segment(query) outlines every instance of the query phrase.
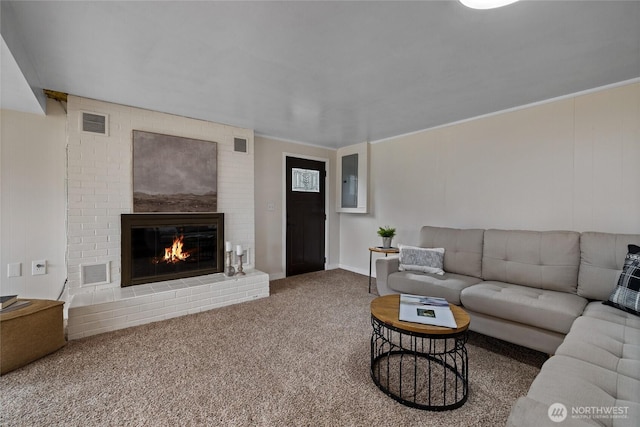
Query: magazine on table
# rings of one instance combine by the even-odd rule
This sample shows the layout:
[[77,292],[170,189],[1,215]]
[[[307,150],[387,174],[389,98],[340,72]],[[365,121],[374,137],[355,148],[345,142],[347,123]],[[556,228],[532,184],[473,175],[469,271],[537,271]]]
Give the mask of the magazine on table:
[[448,302],[444,298],[420,296],[405,294],[401,294],[400,299],[399,320],[452,328],[458,328]]

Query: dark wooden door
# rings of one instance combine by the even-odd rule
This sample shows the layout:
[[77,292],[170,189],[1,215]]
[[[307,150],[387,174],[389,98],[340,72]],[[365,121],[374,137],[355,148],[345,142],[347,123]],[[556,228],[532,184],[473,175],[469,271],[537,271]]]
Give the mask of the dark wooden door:
[[325,182],[326,174],[324,162],[306,159],[287,157],[286,163],[286,275],[290,276],[315,271],[324,270],[325,260],[325,224],[326,220],[325,205]]

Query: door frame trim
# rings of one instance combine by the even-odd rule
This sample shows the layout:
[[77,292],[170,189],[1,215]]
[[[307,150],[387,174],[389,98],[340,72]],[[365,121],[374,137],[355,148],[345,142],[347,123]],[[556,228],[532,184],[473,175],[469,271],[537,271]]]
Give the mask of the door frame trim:
[[291,157],[296,158],[324,162],[326,175],[325,180],[325,211],[326,217],[324,235],[325,233],[325,258],[324,269],[327,269],[329,258],[329,225],[330,217],[329,213],[330,188],[329,184],[330,180],[329,159],[320,157],[298,154],[297,153],[283,152],[282,161],[282,213],[282,251],[281,257],[282,261],[282,270],[285,278],[287,273],[286,265],[287,261],[286,257],[287,243],[286,238],[287,228],[286,223],[287,211],[286,207],[287,199],[286,187],[287,169],[286,161],[287,157]]

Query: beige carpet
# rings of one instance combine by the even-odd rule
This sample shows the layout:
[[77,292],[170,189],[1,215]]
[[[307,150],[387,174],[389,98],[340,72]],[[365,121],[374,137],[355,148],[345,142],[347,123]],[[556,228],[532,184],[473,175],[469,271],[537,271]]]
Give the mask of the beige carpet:
[[515,399],[525,393],[545,359],[543,354],[472,333],[468,345],[470,377],[470,398],[461,409],[443,412],[428,412],[402,406],[381,392],[369,377],[370,302],[375,296],[367,293],[367,278],[341,269],[298,276],[272,282],[270,298],[73,341],[57,352],[0,378],[0,425],[7,426],[311,426],[503,426]]

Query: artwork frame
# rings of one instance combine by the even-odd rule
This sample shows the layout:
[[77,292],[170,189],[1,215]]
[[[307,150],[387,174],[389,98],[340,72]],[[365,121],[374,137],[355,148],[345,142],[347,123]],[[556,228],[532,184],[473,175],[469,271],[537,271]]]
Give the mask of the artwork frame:
[[137,130],[133,130],[132,140],[133,200],[133,212],[137,213],[166,212],[217,212],[217,146],[216,142]]

